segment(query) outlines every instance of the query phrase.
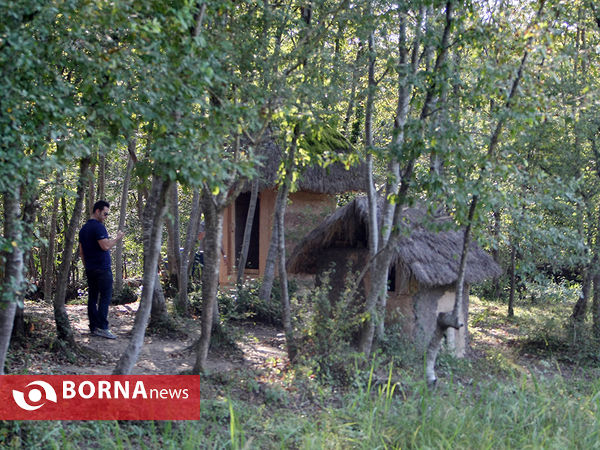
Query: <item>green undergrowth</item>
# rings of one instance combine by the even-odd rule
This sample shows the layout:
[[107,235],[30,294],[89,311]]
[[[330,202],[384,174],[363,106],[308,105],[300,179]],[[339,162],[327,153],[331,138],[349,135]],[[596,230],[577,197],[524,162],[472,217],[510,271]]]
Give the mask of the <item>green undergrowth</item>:
[[228,392],[229,396],[215,395],[203,401],[201,421],[185,422],[5,422],[0,426],[0,439],[3,446],[30,448],[190,448],[358,448],[362,449],[393,448],[594,448],[600,447],[600,381],[583,382],[559,377],[543,379],[516,374],[508,381],[480,381],[469,384],[448,380],[430,391],[423,381],[392,370],[389,377],[378,380],[372,373],[350,390],[341,393],[324,386],[316,387],[309,400],[283,390],[279,397],[259,385],[245,387],[257,397],[247,397],[240,386],[222,386],[219,391]]
[[308,360],[296,368],[276,366],[259,369],[241,368],[204,374],[202,378],[201,420],[185,422],[76,422],[0,422],[0,448],[44,448],[255,449],[285,448],[316,449],[350,449],[441,448],[445,449],[600,448],[600,370],[591,355],[599,350],[593,340],[581,343],[581,336],[590,336],[585,323],[574,338],[567,321],[572,304],[559,302],[535,305],[517,305],[514,318],[506,319],[505,304],[472,299],[470,329],[472,348],[467,359],[458,359],[446,353],[440,355],[437,366],[438,385],[430,390],[423,379],[423,355],[408,354],[402,340],[387,339],[369,366],[363,368],[359,359],[347,362],[353,372],[342,385],[334,378],[320,377]]

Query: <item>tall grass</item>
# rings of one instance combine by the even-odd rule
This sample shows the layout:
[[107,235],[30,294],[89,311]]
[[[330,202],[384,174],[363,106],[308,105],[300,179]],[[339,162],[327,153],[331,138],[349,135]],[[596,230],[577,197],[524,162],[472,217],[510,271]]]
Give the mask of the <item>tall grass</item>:
[[513,379],[502,381],[481,381],[471,385],[451,382],[430,391],[423,381],[406,377],[394,383],[394,372],[390,367],[387,379],[375,382],[372,369],[367,380],[339,397],[335,406],[319,400],[308,409],[265,408],[255,404],[229,400],[212,401],[202,408],[216,408],[203,414],[203,420],[196,422],[20,422],[4,423],[0,433],[3,446],[31,448],[189,448],[326,448],[355,449],[398,448],[512,448],[600,448],[600,382],[596,380],[587,382],[569,380],[559,376],[549,379],[539,379],[515,374]]

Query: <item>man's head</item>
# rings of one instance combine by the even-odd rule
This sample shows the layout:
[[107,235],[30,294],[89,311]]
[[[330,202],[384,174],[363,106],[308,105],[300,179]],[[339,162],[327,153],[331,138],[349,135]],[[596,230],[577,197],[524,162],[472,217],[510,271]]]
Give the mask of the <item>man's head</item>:
[[103,200],[100,200],[95,203],[93,207],[92,218],[93,218],[101,222],[104,222],[109,213],[110,206],[109,203]]

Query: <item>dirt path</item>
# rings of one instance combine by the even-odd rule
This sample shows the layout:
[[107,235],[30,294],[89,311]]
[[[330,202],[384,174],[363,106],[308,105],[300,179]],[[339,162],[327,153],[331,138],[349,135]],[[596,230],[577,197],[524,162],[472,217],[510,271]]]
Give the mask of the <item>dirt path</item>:
[[[89,358],[80,358],[76,361],[70,361],[57,355],[51,348],[55,335],[55,329],[52,306],[39,302],[26,302],[25,313],[30,335],[27,342],[22,346],[14,346],[12,359],[9,363],[10,373],[71,374],[110,374],[129,342],[138,303],[126,305],[111,305],[109,315],[110,326],[117,339],[111,340],[91,335],[88,330],[87,309],[86,305],[67,305],[66,307],[75,336],[76,343],[91,350]],[[199,338],[200,322],[189,319],[177,321],[181,332],[168,335],[147,333],[142,350],[132,374],[176,374],[192,369],[196,356],[191,346]],[[224,371],[243,366],[250,367],[262,366],[268,362],[280,365],[285,364],[284,337],[278,330],[267,326],[246,323],[235,326],[241,328],[240,337],[236,342],[243,353],[222,351],[209,354],[208,367],[209,371]]]

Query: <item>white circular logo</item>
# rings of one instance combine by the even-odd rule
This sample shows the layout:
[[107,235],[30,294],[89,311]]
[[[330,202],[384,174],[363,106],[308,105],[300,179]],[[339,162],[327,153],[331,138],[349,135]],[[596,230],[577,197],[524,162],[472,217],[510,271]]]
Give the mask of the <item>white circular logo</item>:
[[44,392],[44,397],[39,389],[31,389],[27,395],[27,401],[25,398],[25,393],[15,390],[12,391],[14,400],[19,407],[28,411],[33,411],[42,407],[46,402],[35,406],[29,403],[30,402],[34,404],[39,403],[43,397],[47,400],[56,403],[57,401],[57,395],[53,387],[49,383],[42,381],[33,381],[25,387],[33,386],[40,386]]

